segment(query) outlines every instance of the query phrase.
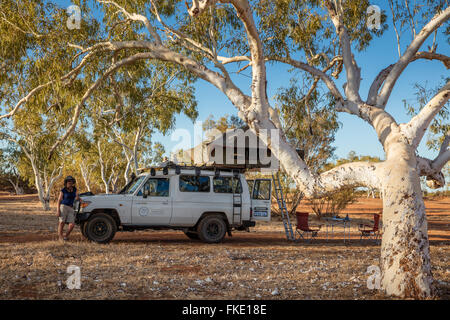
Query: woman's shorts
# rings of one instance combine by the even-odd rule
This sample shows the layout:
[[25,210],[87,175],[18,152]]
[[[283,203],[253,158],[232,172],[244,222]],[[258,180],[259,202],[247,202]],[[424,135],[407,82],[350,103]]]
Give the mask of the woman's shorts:
[[75,212],[73,208],[69,206],[62,204],[60,206],[60,214],[59,221],[62,222],[70,224],[75,222]]

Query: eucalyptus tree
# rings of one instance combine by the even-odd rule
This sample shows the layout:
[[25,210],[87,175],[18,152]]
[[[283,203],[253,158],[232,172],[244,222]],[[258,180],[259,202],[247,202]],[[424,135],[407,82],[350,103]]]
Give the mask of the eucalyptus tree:
[[170,65],[162,63],[152,63],[144,61],[136,64],[131,68],[123,71],[119,71],[106,80],[106,85],[100,90],[100,94],[96,95],[95,107],[97,111],[92,120],[95,126],[102,127],[108,137],[122,147],[127,162],[124,174],[125,183],[129,182],[130,169],[137,175],[142,158],[152,158],[152,134],[156,131],[166,134],[174,127],[176,114],[183,113],[193,121],[197,116],[196,105],[193,87],[184,79],[180,71]]
[[103,189],[107,194],[116,192],[118,187],[118,183],[123,169],[126,164],[123,152],[122,147],[116,143],[106,135],[94,134],[94,139],[96,147],[96,157],[100,175],[101,182],[103,183]]
[[23,178],[20,174],[18,168],[18,164],[20,159],[22,155],[20,148],[14,145],[11,145],[0,150],[0,178],[8,182],[14,189],[16,195],[20,195],[24,193],[24,183]]
[[[104,15],[97,25],[103,31],[95,38],[89,37],[70,44],[65,41],[60,46],[73,54],[73,65],[59,66],[47,82],[39,81],[26,96],[40,95],[54,83],[67,87],[79,81],[87,87],[83,95],[73,106],[72,118],[61,138],[51,147],[54,151],[74,132],[80,115],[90,108],[90,99],[107,78],[119,69],[132,67],[138,61],[163,61],[196,78],[209,82],[225,95],[237,109],[239,117],[258,134],[263,130],[279,129],[279,140],[267,138],[267,143],[276,154],[284,171],[295,181],[297,188],[308,196],[317,197],[341,188],[352,186],[378,187],[383,195],[383,235],[381,252],[382,286],[388,295],[423,298],[432,295],[432,279],[425,208],[420,187],[420,176],[427,176],[435,188],[445,184],[441,170],[450,158],[450,151],[445,143],[436,159],[427,159],[416,154],[416,149],[430,123],[449,98],[450,87],[448,83],[433,96],[422,110],[407,123],[398,123],[386,109],[395,84],[407,66],[418,60],[438,60],[448,66],[448,57],[438,52],[434,44],[429,51],[420,51],[424,43],[450,18],[450,9],[446,0],[434,1],[425,0],[415,1],[416,6],[407,19],[413,18],[415,30],[406,49],[401,48],[398,60],[381,70],[370,84],[368,96],[363,99],[361,91],[362,70],[355,57],[355,52],[370,49],[371,40],[386,29],[386,15],[380,15],[381,29],[367,27],[369,1],[365,0],[350,1],[338,0],[303,0],[281,1],[259,0],[193,0],[187,11],[180,1],[117,1],[97,0]],[[332,109],[359,117],[373,127],[384,149],[386,160],[378,163],[362,162],[347,163],[318,175],[301,159],[283,131],[277,111],[271,106],[267,93],[267,63],[287,65],[296,70],[307,73],[328,91]],[[236,84],[234,72],[251,69],[251,88]],[[16,103],[1,118],[12,117],[18,108],[27,108],[28,104]],[[333,75],[344,78],[345,83],[343,90],[339,89]],[[81,30],[85,30],[89,23],[83,19]]]
[[91,133],[87,131],[83,124],[71,137],[72,147],[70,148],[71,152],[72,176],[81,176],[86,192],[92,192],[97,183],[99,176],[97,172],[99,168],[98,160],[97,147]]
[[[50,197],[53,186],[62,174],[65,151],[60,149],[51,151],[51,146],[55,144],[67,123],[74,101],[79,101],[83,81],[88,80],[62,78],[54,79],[55,74],[68,72],[72,66],[65,64],[77,51],[81,43],[87,44],[89,34],[96,34],[96,25],[90,21],[85,21],[84,28],[75,34],[66,28],[67,15],[65,11],[49,1],[19,1],[5,0],[0,3],[0,106],[2,112],[0,119],[1,138],[18,146],[25,156],[21,158],[20,169],[31,175],[30,179],[37,189],[40,202],[45,210],[50,210]],[[51,153],[56,154],[52,160],[47,160]],[[20,109],[25,104],[27,109]]]
[[[21,151],[24,156],[19,159],[18,168],[20,174],[28,179],[37,188],[38,196],[44,210],[50,210],[51,192],[56,182],[62,177],[64,165],[67,154],[63,151],[59,152],[50,160],[47,159],[49,151],[48,145],[56,141],[58,134],[55,128],[55,121],[47,119],[35,109],[33,113],[29,113],[24,110],[19,110],[13,120],[13,125],[7,129],[3,129],[0,133],[0,137],[4,140],[15,145]],[[27,169],[31,167],[31,171]]]

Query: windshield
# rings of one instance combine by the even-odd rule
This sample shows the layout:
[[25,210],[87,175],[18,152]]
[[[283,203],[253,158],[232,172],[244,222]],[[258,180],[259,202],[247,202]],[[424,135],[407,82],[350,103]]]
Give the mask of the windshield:
[[136,178],[120,193],[127,194],[133,194],[137,189],[146,177],[147,176],[141,176]]

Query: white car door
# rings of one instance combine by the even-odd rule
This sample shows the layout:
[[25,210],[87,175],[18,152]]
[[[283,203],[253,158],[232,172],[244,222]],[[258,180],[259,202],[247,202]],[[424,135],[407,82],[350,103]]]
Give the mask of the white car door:
[[271,179],[254,179],[253,186],[251,194],[251,202],[253,214],[253,220],[262,221],[270,221],[271,217]]
[[172,200],[170,194],[170,178],[157,178],[151,177],[146,182],[142,188],[133,196],[132,209],[132,225],[142,225],[165,226],[169,225],[172,214]]

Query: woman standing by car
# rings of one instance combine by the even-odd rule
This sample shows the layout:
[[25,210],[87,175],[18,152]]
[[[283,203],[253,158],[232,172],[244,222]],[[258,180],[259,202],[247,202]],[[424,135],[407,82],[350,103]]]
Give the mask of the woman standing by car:
[[[67,240],[69,235],[73,229],[75,225],[75,212],[73,207],[75,200],[80,200],[79,195],[75,186],[76,180],[71,176],[67,176],[64,181],[64,188],[60,192],[58,200],[57,209],[57,217],[59,218],[58,231],[59,240]],[[69,224],[68,229],[65,235],[63,235],[64,224]]]

